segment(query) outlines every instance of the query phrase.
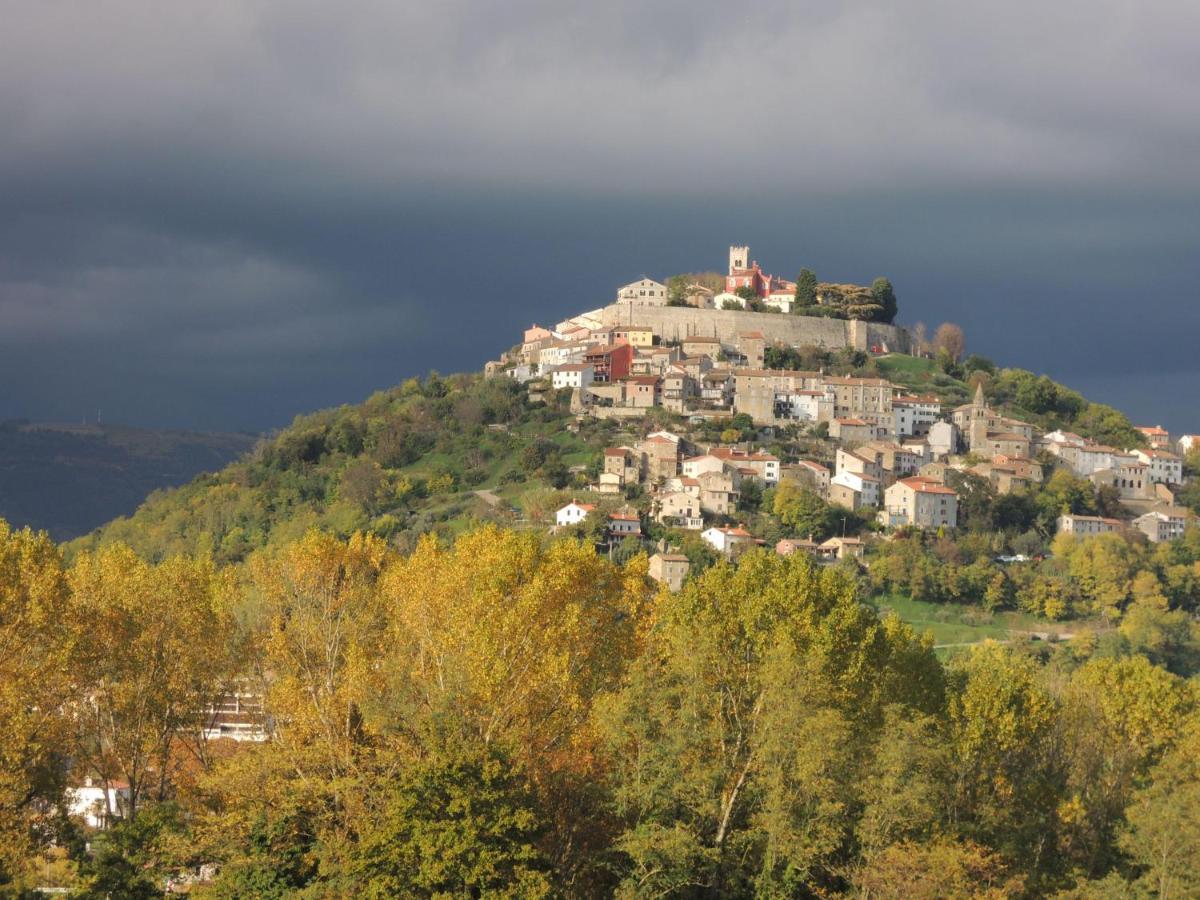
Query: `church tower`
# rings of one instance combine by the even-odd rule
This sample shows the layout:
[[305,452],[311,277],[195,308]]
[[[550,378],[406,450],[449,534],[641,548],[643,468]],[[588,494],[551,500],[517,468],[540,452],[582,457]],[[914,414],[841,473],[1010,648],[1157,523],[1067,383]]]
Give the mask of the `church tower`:
[[750,254],[748,246],[731,246],[729,252],[729,275],[733,275],[736,270],[742,270],[750,268]]

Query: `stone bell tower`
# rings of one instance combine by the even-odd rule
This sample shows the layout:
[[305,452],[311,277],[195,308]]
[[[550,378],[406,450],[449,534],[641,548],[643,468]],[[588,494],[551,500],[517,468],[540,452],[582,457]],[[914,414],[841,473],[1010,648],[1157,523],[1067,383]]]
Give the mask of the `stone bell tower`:
[[733,275],[736,270],[742,270],[750,268],[750,252],[748,246],[730,246],[729,253],[729,275]]

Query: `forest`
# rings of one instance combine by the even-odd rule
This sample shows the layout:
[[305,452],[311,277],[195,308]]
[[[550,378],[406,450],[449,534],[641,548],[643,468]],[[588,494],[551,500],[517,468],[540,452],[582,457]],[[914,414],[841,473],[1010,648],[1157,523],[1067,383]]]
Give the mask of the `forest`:
[[[1200,532],[1154,546],[1118,535],[1051,538],[1060,511],[1104,512],[1112,497],[1063,471],[1024,496],[996,496],[985,483],[961,482],[963,526],[954,533],[899,532],[859,559],[827,564],[755,550],[732,566],[689,535],[646,522],[646,539],[602,548],[587,526],[552,536],[539,523],[592,476],[602,447],[623,439],[612,422],[573,423],[558,395],[537,403],[507,379],[432,375],[377,394],[362,404],[306,415],[225,470],[151,497],[134,515],[63,546],[37,531],[0,528],[0,897],[56,886],[77,897],[157,897],[169,885],[205,897],[1186,897],[1200,894],[1200,629]],[[1122,432],[1129,424],[1048,381],[972,362],[971,373],[886,372],[960,396],[966,374],[989,377],[989,390],[1037,416]],[[872,527],[794,483],[744,494],[738,515],[769,540]],[[86,780],[123,790],[106,830],[91,830],[71,813],[73,792]],[[213,732],[214,712],[229,696],[249,697],[264,740],[235,742]],[[682,591],[672,595],[646,576],[656,540],[678,544],[693,566]],[[752,421],[740,417],[688,432],[692,440],[762,440]],[[821,451],[820,436],[779,432],[766,445],[786,459]],[[650,410],[640,432],[682,423]],[[612,501],[645,507],[637,493]]]
[[[444,543],[429,535],[403,554],[376,536],[335,537],[315,531],[226,568],[201,555],[146,563],[120,543],[78,554],[70,565],[46,536],[0,528],[0,591],[6,612],[0,635],[0,810],[5,890],[15,897],[51,875],[80,897],[158,897],[166,881],[208,868],[192,893],[214,897],[556,896],[1185,897],[1200,891],[1200,722],[1195,684],[1137,651],[1083,643],[1054,653],[990,642],[943,659],[926,636],[865,604],[853,570],[755,550],[736,566],[718,562],[673,595],[647,580],[644,555],[618,566],[579,541],[486,526]],[[84,774],[130,787],[125,817],[90,842],[63,810],[67,780]],[[205,740],[206,709],[234,687],[261,695],[269,741]]]

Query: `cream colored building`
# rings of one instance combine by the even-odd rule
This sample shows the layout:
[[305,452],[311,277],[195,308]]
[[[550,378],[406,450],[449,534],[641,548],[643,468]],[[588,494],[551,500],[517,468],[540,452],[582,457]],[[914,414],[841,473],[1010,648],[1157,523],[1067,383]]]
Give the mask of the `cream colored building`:
[[717,361],[722,352],[722,343],[720,339],[714,337],[698,336],[692,336],[683,339],[681,343],[684,357],[706,356],[713,361]]
[[829,424],[829,436],[845,445],[852,445],[864,443],[875,439],[877,435],[877,429],[872,423],[863,419],[842,417],[833,419]]
[[632,306],[666,306],[668,301],[668,293],[666,285],[649,278],[643,278],[618,289],[616,302],[628,304]]
[[1180,508],[1169,507],[1151,511],[1133,520],[1133,526],[1147,536],[1151,542],[1156,543],[1181,538],[1192,521],[1192,517],[1189,511]]
[[830,470],[821,464],[808,460],[801,460],[793,464],[782,464],[780,468],[780,475],[781,481],[794,481],[814,491],[822,497],[827,497],[831,478]]
[[682,554],[659,552],[649,558],[649,575],[657,581],[667,586],[670,591],[676,592],[681,589],[689,571],[690,563],[687,557]]
[[1124,527],[1122,522],[1117,519],[1102,517],[1071,514],[1062,514],[1057,521],[1057,532],[1082,536],[1088,536],[1107,533],[1113,533],[1121,531]]
[[642,469],[641,453],[631,448],[625,447],[614,447],[604,449],[603,469],[605,473],[614,474],[620,476],[622,486],[638,483],[641,479]]
[[957,527],[957,495],[953,490],[937,482],[917,476],[899,480],[884,492],[884,510],[880,517],[886,517],[886,525],[904,524],[926,528]]
[[693,494],[679,491],[659,493],[655,499],[657,511],[656,516],[657,521],[665,525],[674,524],[681,528],[697,530],[703,528],[703,520],[700,499]]
[[625,325],[623,326],[615,326],[612,330],[614,340],[626,342],[639,349],[651,348],[653,344],[654,334],[652,327],[639,325]]

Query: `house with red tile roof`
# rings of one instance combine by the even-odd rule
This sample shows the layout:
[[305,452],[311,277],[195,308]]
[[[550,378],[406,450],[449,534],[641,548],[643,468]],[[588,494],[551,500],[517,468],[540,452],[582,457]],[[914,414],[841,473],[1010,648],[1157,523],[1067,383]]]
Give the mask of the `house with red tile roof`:
[[884,509],[880,514],[881,521],[888,525],[911,525],[924,528],[957,527],[957,495],[954,490],[934,480],[919,476],[899,480],[884,492]]

